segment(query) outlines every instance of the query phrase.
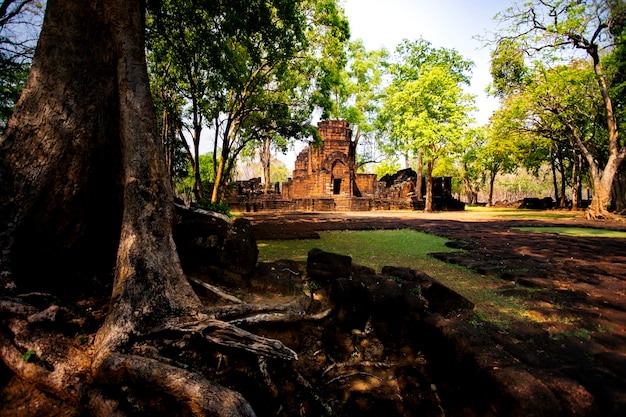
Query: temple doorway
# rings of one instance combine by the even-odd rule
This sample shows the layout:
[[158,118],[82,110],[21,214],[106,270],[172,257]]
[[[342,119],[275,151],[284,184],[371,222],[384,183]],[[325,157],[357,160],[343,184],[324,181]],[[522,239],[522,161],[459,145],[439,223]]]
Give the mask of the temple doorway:
[[339,178],[335,178],[333,181],[333,194],[335,195],[339,195],[341,191],[341,184],[342,180]]

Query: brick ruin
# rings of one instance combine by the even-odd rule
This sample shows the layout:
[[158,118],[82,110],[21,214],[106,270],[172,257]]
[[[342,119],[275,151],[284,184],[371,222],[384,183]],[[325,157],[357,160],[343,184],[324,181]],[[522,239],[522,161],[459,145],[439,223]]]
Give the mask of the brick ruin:
[[[292,177],[282,184],[282,189],[277,183],[270,194],[263,194],[260,178],[237,183],[236,190],[229,199],[228,204],[232,210],[245,212],[265,210],[306,211],[357,211],[403,209],[423,209],[423,201],[416,199],[415,186],[418,175],[411,169],[402,170],[392,176],[385,176],[378,181],[375,174],[358,173],[356,163],[356,144],[352,139],[352,132],[346,120],[328,120],[317,123],[322,142],[318,145],[312,143],[297,156]],[[435,203],[440,202],[438,210],[455,209],[463,209],[464,205],[451,197],[451,177],[434,179]],[[456,205],[440,203],[447,200],[458,202]],[[421,187],[425,192],[425,183]]]

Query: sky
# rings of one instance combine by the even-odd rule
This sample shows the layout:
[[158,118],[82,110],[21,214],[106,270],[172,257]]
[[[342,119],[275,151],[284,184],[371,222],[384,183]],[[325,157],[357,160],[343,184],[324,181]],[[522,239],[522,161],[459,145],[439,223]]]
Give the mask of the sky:
[[378,49],[384,47],[391,52],[405,39],[412,40],[422,38],[430,42],[433,47],[442,47],[456,50],[465,58],[474,62],[472,82],[468,91],[476,96],[476,104],[479,109],[475,116],[478,125],[482,125],[487,123],[492,113],[498,106],[497,100],[486,95],[485,90],[491,81],[490,72],[490,52],[488,47],[483,47],[481,41],[475,39],[475,35],[484,36],[497,28],[497,23],[493,18],[497,12],[503,11],[512,4],[511,0],[343,0],[344,9],[350,24],[352,40],[362,39],[367,50]]
[[[385,48],[391,53],[404,39],[413,40],[422,38],[430,42],[434,48],[442,47],[456,50],[465,58],[474,62],[471,84],[467,91],[476,96],[476,105],[478,110],[474,115],[477,125],[485,125],[498,106],[498,100],[485,94],[485,90],[491,81],[490,70],[490,51],[488,47],[483,47],[482,42],[474,37],[486,35],[497,30],[497,22],[493,19],[496,13],[503,11],[512,4],[514,0],[342,0],[351,31],[351,40],[362,39],[366,48],[370,50]],[[288,169],[293,169],[296,153],[305,146],[299,143],[295,150],[285,155],[275,155],[286,164]]]

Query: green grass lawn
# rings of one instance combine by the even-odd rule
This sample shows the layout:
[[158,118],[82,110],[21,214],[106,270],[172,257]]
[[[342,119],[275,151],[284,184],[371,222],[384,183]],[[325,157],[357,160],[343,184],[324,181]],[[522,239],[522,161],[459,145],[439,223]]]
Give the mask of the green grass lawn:
[[320,233],[320,239],[291,240],[279,241],[260,241],[258,244],[260,252],[259,261],[270,261],[280,259],[288,259],[302,261],[306,261],[308,251],[313,248],[319,248],[326,251],[351,256],[354,263],[369,266],[379,272],[384,265],[405,266],[418,269],[433,268],[435,263],[442,263],[427,256],[428,252],[440,252],[453,250],[445,246],[446,239],[434,235],[407,229],[399,230],[351,231],[336,231]]
[[479,316],[504,327],[513,320],[526,319],[530,316],[526,308],[517,299],[500,295],[496,290],[504,283],[499,279],[478,274],[466,268],[444,263],[426,255],[431,252],[454,251],[444,245],[447,239],[434,235],[407,229],[398,230],[320,232],[320,239],[272,241],[258,241],[260,262],[269,262],[281,259],[306,261],[308,252],[311,248],[318,248],[327,251],[351,256],[354,263],[371,267],[379,273],[384,265],[406,267],[423,271],[469,299],[476,304],[476,311]]
[[507,208],[472,206],[466,206],[465,211],[471,213],[482,214],[495,217],[512,218],[539,219],[553,219],[557,220],[574,219],[584,217],[584,212],[580,211],[552,210],[533,210],[527,209]]
[[540,233],[549,233],[583,237],[592,237],[615,238],[626,238],[626,232],[620,231],[616,231],[604,229],[576,227],[562,226],[556,227],[523,227],[515,228],[515,230],[526,231]]

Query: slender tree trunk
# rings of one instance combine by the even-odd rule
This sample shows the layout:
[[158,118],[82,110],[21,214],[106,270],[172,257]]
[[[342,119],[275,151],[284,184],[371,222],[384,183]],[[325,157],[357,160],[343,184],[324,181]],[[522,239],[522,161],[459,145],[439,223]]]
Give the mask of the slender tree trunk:
[[555,151],[551,150],[551,158],[550,163],[551,161],[552,180],[553,184],[555,197],[555,201],[559,202],[559,190],[558,186],[557,173],[555,157],[554,152]]
[[433,181],[432,174],[434,163],[431,159],[427,163],[426,187],[426,191],[425,210],[427,212],[433,212]]
[[492,170],[494,171],[490,171],[489,182],[489,189],[487,206],[489,207],[493,206],[493,194],[495,179],[497,175],[497,170]]
[[270,138],[264,138],[260,158],[263,167],[264,183],[264,193],[268,194],[271,188],[271,157],[272,159],[271,150],[271,142]]
[[473,189],[471,181],[468,174],[468,165],[465,161],[464,166],[464,170],[465,172],[463,176],[463,179],[465,187],[468,204],[473,205],[477,203],[477,192]]
[[578,210],[580,207],[581,185],[582,186],[581,180],[582,160],[580,155],[576,151],[574,154],[574,160],[572,164],[572,172],[571,181],[572,185],[571,194],[572,192],[571,201],[571,210]]
[[199,149],[202,126],[196,122],[194,122],[193,141],[194,148],[193,157],[193,174],[194,176],[193,191],[196,202],[200,202],[203,197],[203,188],[201,175],[200,170],[200,166]]
[[416,184],[417,197],[418,201],[423,199],[422,189],[423,175],[423,152],[419,151],[417,155],[417,186]]
[[560,182],[560,196],[557,200],[558,208],[564,209],[567,206],[566,201],[566,183],[565,170],[565,166],[562,149],[559,148],[558,152],[559,158],[559,162]]

